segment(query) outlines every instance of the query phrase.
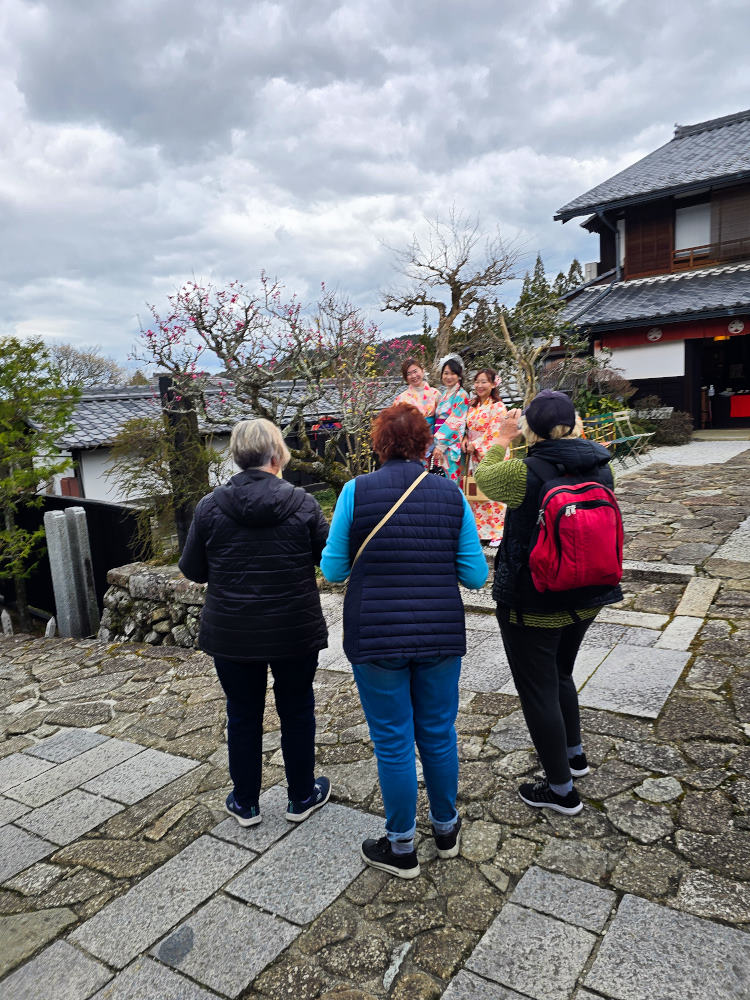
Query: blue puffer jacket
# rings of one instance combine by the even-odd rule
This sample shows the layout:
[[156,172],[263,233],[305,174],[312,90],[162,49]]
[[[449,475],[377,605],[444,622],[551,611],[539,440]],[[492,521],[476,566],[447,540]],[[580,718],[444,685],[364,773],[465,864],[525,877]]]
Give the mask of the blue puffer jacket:
[[207,653],[236,660],[265,660],[290,658],[327,647],[327,630],[322,614],[315,573],[328,533],[328,526],[318,504],[310,494],[260,469],[248,469],[234,476],[227,486],[219,487],[198,503],[179,566],[186,578],[208,584],[200,629],[200,647]]
[[[458,587],[457,558],[464,511],[464,497],[453,482],[436,476],[427,476],[367,545],[352,571],[344,605],[344,651],[351,662],[358,663],[405,657],[462,656],[466,650],[464,611]],[[392,460],[375,472],[355,480],[353,515],[349,539],[351,561],[363,540],[422,470],[420,463]]]

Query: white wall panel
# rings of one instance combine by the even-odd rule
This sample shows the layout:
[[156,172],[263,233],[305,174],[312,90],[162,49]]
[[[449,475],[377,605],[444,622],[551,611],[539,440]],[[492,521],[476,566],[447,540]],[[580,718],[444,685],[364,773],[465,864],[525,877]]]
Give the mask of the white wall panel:
[[685,376],[685,348],[683,340],[613,349],[611,366],[622,371],[625,377],[632,380],[652,378]]

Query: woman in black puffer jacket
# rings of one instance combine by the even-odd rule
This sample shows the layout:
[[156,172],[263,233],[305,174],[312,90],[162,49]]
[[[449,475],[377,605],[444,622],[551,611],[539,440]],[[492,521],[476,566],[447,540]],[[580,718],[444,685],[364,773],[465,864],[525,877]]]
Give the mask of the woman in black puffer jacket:
[[199,502],[178,567],[188,579],[208,584],[198,640],[202,649],[212,656],[227,699],[229,768],[234,787],[226,801],[226,809],[244,827],[261,822],[258,802],[261,784],[263,719],[268,666],[274,676],[274,696],[281,723],[281,742],[289,793],[287,819],[299,823],[328,800],[331,785],[326,777],[314,778],[314,744],[315,728],[313,684],[319,650],[327,646],[327,634],[314,573],[328,535],[328,525],[314,497],[279,478],[291,456],[277,427],[265,419],[238,422],[230,438],[231,456],[242,471]]

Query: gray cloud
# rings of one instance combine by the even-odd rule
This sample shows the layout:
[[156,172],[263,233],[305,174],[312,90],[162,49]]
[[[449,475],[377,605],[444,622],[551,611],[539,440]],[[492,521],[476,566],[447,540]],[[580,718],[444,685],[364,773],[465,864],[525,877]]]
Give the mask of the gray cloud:
[[[314,294],[321,279],[340,287],[377,315],[379,289],[390,282],[390,260],[382,244],[403,245],[429,216],[455,205],[521,243],[531,264],[539,249],[550,272],[567,267],[572,255],[593,260],[597,245],[573,222],[563,227],[551,220],[556,208],[672,137],[673,123],[690,123],[744,108],[749,81],[745,3],[721,0],[676,12],[669,0],[512,2],[427,0],[406,4],[393,0],[309,3],[236,0],[129,0],[109,5],[87,0],[6,1],[0,19],[0,225],[0,329],[4,332],[59,334],[82,343],[98,342],[121,359],[127,354],[146,301],[159,302],[186,277],[253,280],[261,269],[277,274],[304,297]],[[414,324],[389,315],[377,316],[388,329],[399,330]]]

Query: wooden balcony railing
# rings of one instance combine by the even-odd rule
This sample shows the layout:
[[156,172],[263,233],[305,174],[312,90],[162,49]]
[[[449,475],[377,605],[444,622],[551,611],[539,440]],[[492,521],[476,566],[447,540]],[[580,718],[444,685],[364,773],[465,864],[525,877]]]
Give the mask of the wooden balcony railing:
[[718,263],[750,258],[750,236],[742,238],[676,250],[672,253],[672,271],[681,271]]

